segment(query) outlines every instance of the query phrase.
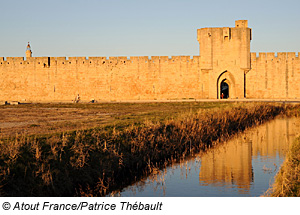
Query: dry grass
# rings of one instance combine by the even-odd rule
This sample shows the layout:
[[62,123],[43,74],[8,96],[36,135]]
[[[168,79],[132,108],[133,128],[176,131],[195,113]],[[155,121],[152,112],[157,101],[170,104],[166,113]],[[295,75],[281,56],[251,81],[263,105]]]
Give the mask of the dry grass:
[[61,133],[76,130],[80,130],[104,126],[112,126],[125,127],[131,124],[135,123],[135,124],[144,122],[145,120],[156,121],[160,121],[169,118],[173,118],[184,112],[194,112],[200,109],[207,109],[229,107],[237,106],[237,103],[217,103],[181,102],[176,103],[116,103],[94,104],[28,104],[12,106],[0,106],[0,137],[13,137],[17,134],[29,135]]
[[271,188],[267,191],[266,196],[279,197],[300,197],[300,138],[297,138],[295,142],[292,144],[287,156],[287,157],[278,174],[277,174],[275,178],[275,182],[272,188]]
[[156,120],[148,120],[144,123],[134,124],[117,129],[113,127],[104,127],[66,132],[45,136],[28,136],[22,135],[15,138],[10,138],[2,141],[0,145],[0,194],[6,196],[105,196],[111,192],[116,191],[146,175],[179,159],[210,147],[214,141],[227,139],[232,135],[244,130],[248,127],[257,125],[266,121],[285,111],[284,106],[270,105],[259,105],[253,104],[246,107],[242,106],[231,108],[201,110],[197,112],[193,111],[187,111],[179,115],[174,119]]

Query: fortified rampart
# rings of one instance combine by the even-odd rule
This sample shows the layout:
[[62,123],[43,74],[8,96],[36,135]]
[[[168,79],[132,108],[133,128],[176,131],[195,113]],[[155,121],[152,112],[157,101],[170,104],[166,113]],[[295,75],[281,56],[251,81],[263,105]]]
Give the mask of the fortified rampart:
[[300,98],[300,90],[298,85],[300,77],[300,68],[299,57],[294,53],[278,53],[275,58],[275,53],[260,53],[257,58],[256,53],[250,53],[251,30],[246,20],[237,20],[235,28],[208,28],[198,29],[198,39],[200,46],[200,56],[155,56],[149,57],[145,56],[137,57],[88,57],[32,57],[30,45],[27,46],[26,59],[22,57],[14,57],[0,58],[0,101],[41,102],[49,102],[54,101],[71,102],[79,94],[82,101],[89,101],[93,100],[102,101],[135,100],[193,99],[242,98]]
[[87,58],[83,57],[70,57],[67,59],[64,57],[32,57],[25,60],[21,57],[15,58],[9,57],[5,60],[0,57],[0,100],[35,101],[72,101],[79,93],[82,100],[128,100],[166,99],[189,98],[202,98],[204,95],[203,90],[201,73],[199,65],[199,56],[190,57],[188,56],[176,56],[172,57],[164,56],[152,56],[151,58],[147,57],[91,57]]
[[283,52],[276,55],[273,53],[259,53],[259,56],[255,53],[251,53],[251,69],[249,73],[247,73],[246,78],[247,81],[246,86],[247,91],[246,96],[248,98],[278,98],[282,99],[289,98],[300,98],[300,60],[296,53],[292,52]]

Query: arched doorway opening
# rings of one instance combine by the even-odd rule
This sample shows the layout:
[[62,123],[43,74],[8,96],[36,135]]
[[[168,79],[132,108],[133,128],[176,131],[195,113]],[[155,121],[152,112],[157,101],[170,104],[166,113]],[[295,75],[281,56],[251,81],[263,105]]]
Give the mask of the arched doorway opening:
[[229,97],[229,85],[226,81],[226,79],[225,79],[221,82],[220,87],[220,91],[221,99],[228,99]]
[[[226,99],[235,98],[236,93],[235,92],[235,79],[234,77],[231,73],[226,70],[220,74],[217,79],[216,85],[217,91],[217,99]],[[223,97],[222,95],[223,92]]]

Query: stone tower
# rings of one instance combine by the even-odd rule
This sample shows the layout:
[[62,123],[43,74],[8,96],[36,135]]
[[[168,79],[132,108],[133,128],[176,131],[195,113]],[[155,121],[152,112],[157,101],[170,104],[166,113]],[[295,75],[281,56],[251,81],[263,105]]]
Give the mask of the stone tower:
[[30,58],[31,56],[32,58],[32,53],[30,43],[29,45],[29,41],[27,46],[26,53],[26,59]]
[[200,60],[201,70],[207,81],[204,86],[206,90],[206,98],[216,99],[217,98],[221,98],[222,92],[224,98],[244,98],[245,96],[246,85],[245,76],[250,69],[250,52],[251,30],[248,26],[248,20],[236,20],[234,29],[230,27],[214,28],[206,28],[198,29],[197,36],[200,46]]

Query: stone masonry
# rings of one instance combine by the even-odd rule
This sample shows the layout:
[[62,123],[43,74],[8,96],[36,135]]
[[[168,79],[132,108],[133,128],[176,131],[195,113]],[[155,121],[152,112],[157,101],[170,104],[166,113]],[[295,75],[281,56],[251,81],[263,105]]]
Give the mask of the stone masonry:
[[237,20],[234,27],[208,28],[198,29],[197,36],[200,46],[200,56],[155,56],[149,57],[145,56],[135,57],[68,57],[32,57],[32,52],[29,43],[26,52],[26,60],[22,57],[0,57],[0,101],[41,102],[71,102],[79,94],[82,101],[92,101],[153,100],[194,99],[246,98],[279,99],[300,98],[300,61],[296,53],[258,53],[250,53],[251,30],[248,26],[248,20]]

